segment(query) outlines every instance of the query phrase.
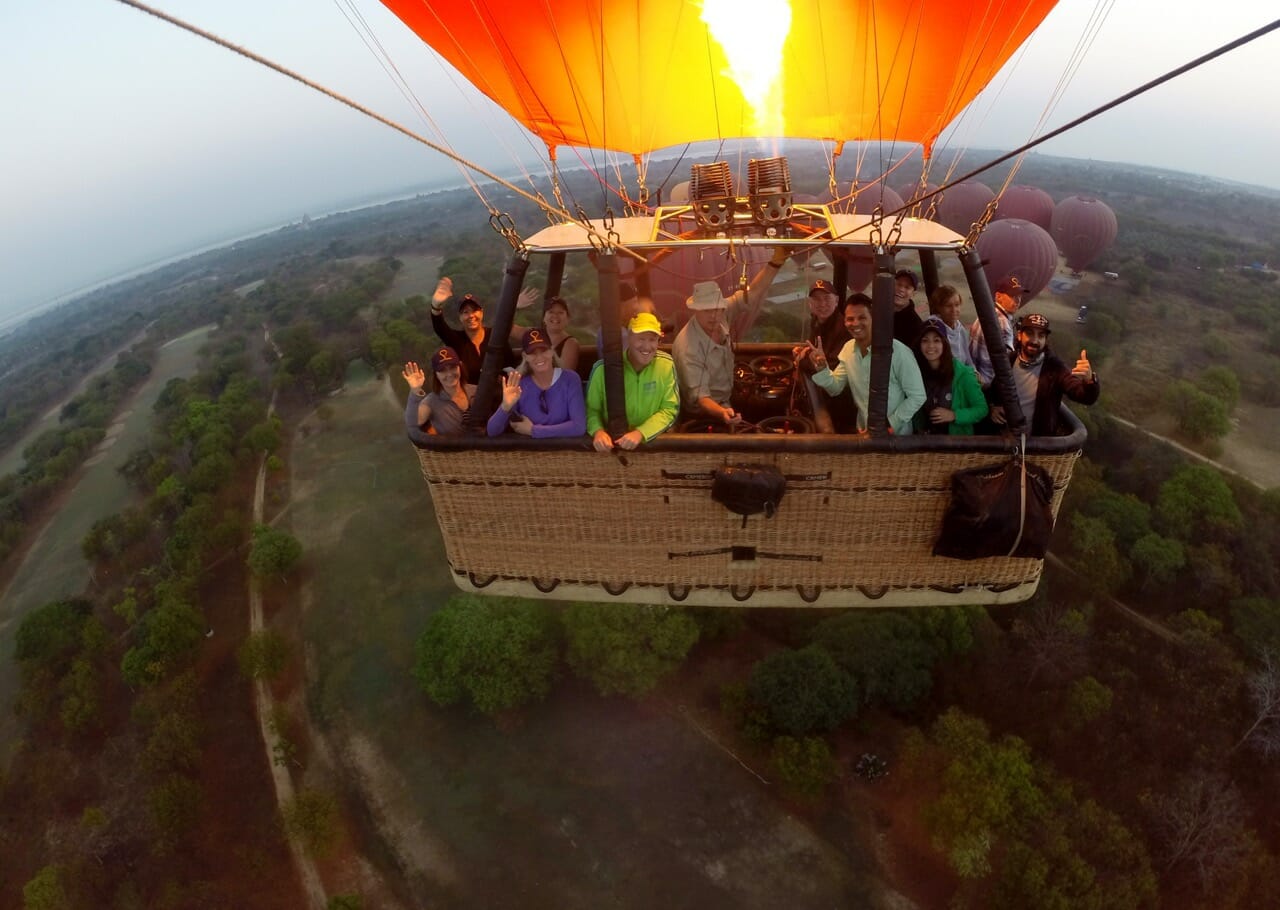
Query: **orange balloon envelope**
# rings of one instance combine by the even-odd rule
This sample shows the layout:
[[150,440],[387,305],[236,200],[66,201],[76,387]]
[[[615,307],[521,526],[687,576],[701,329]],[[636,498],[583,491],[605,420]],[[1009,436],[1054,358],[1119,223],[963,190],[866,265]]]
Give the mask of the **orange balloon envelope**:
[[1055,5],[1056,0],[993,4],[986,0],[752,0],[429,0],[381,1],[474,85],[549,146],[585,146],[637,154],[691,141],[755,137],[783,137],[822,140],[890,140],[922,143],[927,151],[943,128],[984,87]]

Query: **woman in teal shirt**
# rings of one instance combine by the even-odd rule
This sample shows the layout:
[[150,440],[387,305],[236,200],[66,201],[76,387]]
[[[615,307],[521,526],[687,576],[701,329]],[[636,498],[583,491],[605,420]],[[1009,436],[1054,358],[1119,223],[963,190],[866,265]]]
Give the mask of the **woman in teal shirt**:
[[973,369],[969,366],[953,359],[945,323],[937,315],[926,318],[913,348],[926,389],[926,401],[916,414],[913,421],[916,433],[962,435],[973,435],[975,424],[988,414],[988,405]]

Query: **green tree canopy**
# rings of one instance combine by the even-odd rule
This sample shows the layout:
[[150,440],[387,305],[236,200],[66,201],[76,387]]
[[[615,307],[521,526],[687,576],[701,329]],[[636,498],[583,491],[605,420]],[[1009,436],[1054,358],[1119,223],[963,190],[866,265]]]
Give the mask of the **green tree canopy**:
[[284,576],[296,565],[302,555],[302,544],[295,538],[286,532],[274,529],[264,525],[256,525],[252,533],[253,539],[247,562],[252,572],[259,577]]
[[1184,465],[1161,486],[1156,506],[1156,516],[1161,530],[1167,535],[1186,542],[1194,541],[1205,536],[1218,537],[1241,528],[1242,516],[1229,487],[1218,471],[1206,465]]
[[1186,563],[1186,553],[1180,541],[1161,536],[1153,531],[1141,536],[1133,545],[1130,554],[1130,560],[1142,578],[1144,586],[1163,586],[1171,583]]
[[753,669],[748,685],[749,699],[765,710],[770,725],[777,731],[795,736],[803,736],[831,731],[855,714],[858,701],[857,687],[852,677],[838,665],[826,651],[814,644],[802,649],[777,651],[757,663]]
[[932,643],[925,636],[925,628],[910,615],[902,612],[873,612],[851,611],[823,621],[813,631],[811,641],[832,656],[838,665],[855,679],[865,702],[869,704],[886,704],[897,710],[907,710],[929,692],[932,686],[932,669],[938,655]]
[[620,603],[576,603],[569,606],[562,615],[567,645],[567,661],[576,674],[589,680],[602,695],[619,694],[635,697],[648,692],[664,677],[677,668],[700,635],[696,621],[684,611],[661,607]]
[[442,707],[468,701],[485,714],[493,714],[542,699],[548,694],[558,658],[554,622],[542,604],[511,598],[489,598],[460,593],[432,615],[418,643],[414,673],[428,697]]

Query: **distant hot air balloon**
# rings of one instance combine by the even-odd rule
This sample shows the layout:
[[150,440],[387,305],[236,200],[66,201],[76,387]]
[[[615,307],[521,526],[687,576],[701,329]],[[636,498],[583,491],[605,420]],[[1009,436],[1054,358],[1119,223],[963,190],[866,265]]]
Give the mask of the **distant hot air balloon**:
[[922,190],[918,181],[898,185],[895,190],[901,197],[905,201],[910,201],[919,196],[931,193],[938,189],[938,185],[933,183],[926,183]]
[[995,198],[994,192],[983,183],[976,181],[965,181],[947,189],[941,196],[935,220],[961,235],[967,235],[973,223],[977,221],[990,201]]
[[883,213],[887,214],[903,208],[904,204],[903,198],[896,192],[880,183],[862,187],[853,199],[850,211],[860,214],[873,214],[875,207],[879,205]]
[[665,203],[673,205],[683,205],[689,203],[689,197],[690,181],[687,180],[676,184],[672,187],[666,198]]
[[1055,207],[1052,220],[1052,236],[1065,257],[1068,267],[1077,272],[1081,271],[1114,242],[1118,229],[1115,213],[1105,204],[1096,198],[1080,196],[1071,196],[1064,199]]
[[1013,185],[1003,192],[993,220],[1018,219],[1030,221],[1050,233],[1055,204],[1052,197],[1042,189],[1027,185]]
[[977,240],[977,251],[982,260],[989,285],[994,288],[1000,280],[1011,274],[1016,276],[1027,291],[1023,298],[1024,303],[1033,298],[1046,287],[1057,267],[1057,249],[1049,233],[1030,221],[1010,218],[991,222]]
[[694,283],[705,281],[715,281],[724,295],[729,296],[740,287],[745,265],[745,278],[750,281],[772,256],[773,248],[766,246],[737,246],[731,259],[726,248],[696,247],[682,246],[653,264],[649,270],[650,293],[661,321],[679,326],[687,319],[686,300],[691,295]]

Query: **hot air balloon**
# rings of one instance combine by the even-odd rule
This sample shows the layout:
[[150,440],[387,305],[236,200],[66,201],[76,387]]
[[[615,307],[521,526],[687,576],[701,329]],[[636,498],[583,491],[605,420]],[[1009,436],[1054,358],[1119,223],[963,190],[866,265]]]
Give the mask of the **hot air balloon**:
[[1024,305],[1047,286],[1057,267],[1057,250],[1052,237],[1041,227],[1027,220],[1010,218],[992,222],[978,239],[977,250],[983,261],[988,283],[993,287],[1007,275],[1015,275],[1027,290],[1023,297]]
[[1117,235],[1118,227],[1115,214],[1106,204],[1095,198],[1084,196],[1071,196],[1062,200],[1054,209],[1051,233],[1066,260],[1067,265],[1074,272],[1079,272],[1086,268],[1097,256],[1111,245]]
[[[606,429],[615,440],[627,432],[617,274],[629,271],[675,308],[706,269],[727,293],[777,246],[798,259],[817,252],[837,258],[831,280],[842,293],[875,263],[872,372],[865,436],[812,434],[702,435],[671,431],[613,456],[593,450],[589,440],[442,435],[415,442],[454,580],[464,590],[538,597],[697,605],[880,606],[1018,602],[1035,593],[1043,561],[1027,551],[962,561],[932,555],[955,471],[1007,462],[1010,446],[1002,437],[891,436],[887,410],[893,271],[912,255],[929,281],[939,254],[958,254],[987,335],[1000,343],[995,311],[977,251],[965,248],[964,235],[993,194],[979,183],[952,187],[955,230],[920,218],[882,225],[863,211],[894,208],[890,190],[867,190],[846,213],[794,201],[783,158],[747,161],[748,180],[726,161],[694,165],[686,203],[661,205],[651,214],[562,217],[531,235],[515,237],[491,332],[507,337],[530,257],[548,256],[546,294],[557,292],[567,256],[588,257],[598,271]],[[767,138],[915,143],[928,155],[938,134],[987,83],[1055,4],[1049,0],[994,7],[978,0],[927,0],[906,4],[855,0],[737,3],[721,0],[569,0],[540,4],[509,0],[382,0],[465,77],[554,151],[579,145],[642,157],[657,149],[708,139]],[[734,346],[734,375],[787,408],[816,406],[796,380],[788,344]],[[1069,436],[1028,439],[1025,460],[1047,470],[1057,491],[1065,488],[1085,435],[1077,420]],[[1008,361],[997,356],[995,390],[1015,431],[1025,425]],[[499,546],[512,514],[539,514],[539,531],[516,548]],[[500,366],[493,348],[482,369],[473,412],[496,400]],[[668,295],[664,275],[681,279]]]
[[879,183],[862,187],[852,201],[851,211],[861,214],[871,215],[878,205],[885,214],[901,210],[904,206],[903,198],[894,190]]
[[999,204],[993,220],[1008,219],[1020,219],[1034,223],[1045,231],[1050,232],[1055,205],[1051,196],[1043,190],[1036,187],[1025,185],[1014,185],[1007,188],[1001,196]]
[[967,235],[973,223],[977,221],[989,203],[995,198],[995,194],[989,187],[977,181],[965,181],[949,188],[943,193],[937,207],[936,220],[959,234]]
[[722,0],[568,0],[534,5],[522,0],[382,0],[388,8],[480,90],[550,147],[581,146],[639,154],[696,140],[762,137],[920,142],[927,150],[940,132],[988,82],[1054,6],[1056,0],[1038,0],[994,9],[977,0],[922,0],[909,4],[848,0],[829,2],[739,4]]

